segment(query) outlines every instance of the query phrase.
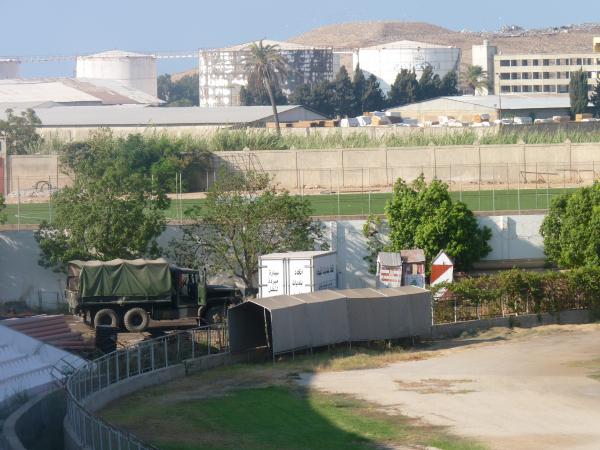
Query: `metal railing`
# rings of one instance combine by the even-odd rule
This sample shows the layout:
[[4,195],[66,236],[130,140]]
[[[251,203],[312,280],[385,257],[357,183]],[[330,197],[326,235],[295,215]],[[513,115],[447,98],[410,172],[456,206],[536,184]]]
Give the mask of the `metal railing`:
[[180,364],[185,361],[216,354],[224,353],[229,350],[227,328],[222,325],[211,325],[178,332],[139,343],[136,347],[122,349],[105,355],[90,362],[70,375],[65,383],[67,394],[67,412],[66,417],[73,433],[78,440],[81,447],[97,450],[130,450],[155,449],[157,448],[144,442],[132,434],[109,424],[86,409],[85,402],[91,396],[113,385],[134,377]]

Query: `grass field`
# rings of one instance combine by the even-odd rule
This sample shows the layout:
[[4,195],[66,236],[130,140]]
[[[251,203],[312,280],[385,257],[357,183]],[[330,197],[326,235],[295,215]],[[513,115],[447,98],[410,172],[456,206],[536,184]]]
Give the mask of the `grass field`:
[[[453,199],[464,201],[472,211],[510,211],[547,209],[553,198],[572,189],[555,189],[490,190],[451,192]],[[312,205],[315,216],[333,216],[340,215],[347,216],[375,214],[382,214],[386,203],[391,197],[392,193],[375,193],[371,194],[351,193],[353,194],[327,195],[316,195],[308,196]],[[20,208],[16,205],[7,205],[5,212],[8,224],[36,224],[51,217],[52,209],[48,203],[30,203],[28,204],[21,204]],[[179,219],[179,204],[173,200],[169,209],[166,214],[169,219]],[[184,200],[181,205],[184,211],[194,205],[200,204],[203,200]]]
[[141,392],[116,402],[100,413],[105,420],[131,431],[146,441],[166,450],[310,450],[315,449],[342,450],[367,450],[393,448],[397,445],[414,445],[431,446],[446,450],[479,450],[485,447],[451,435],[442,429],[425,425],[399,415],[387,415],[370,404],[347,396],[325,394],[298,388],[293,381],[294,373],[285,373],[267,366],[249,366],[235,366],[213,370]]

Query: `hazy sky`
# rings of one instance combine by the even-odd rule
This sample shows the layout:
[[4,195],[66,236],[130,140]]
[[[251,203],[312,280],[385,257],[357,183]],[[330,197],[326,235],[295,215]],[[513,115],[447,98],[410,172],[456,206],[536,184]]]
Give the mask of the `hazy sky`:
[[[189,0],[0,0],[0,56],[59,55],[83,54],[117,48],[134,51],[183,51],[234,44],[267,37],[272,39],[283,40],[318,26],[349,21],[383,20],[424,21],[457,30],[495,30],[504,25],[520,25],[526,27],[539,27],[588,22],[600,22],[600,4],[597,0],[586,2],[584,8],[568,8],[563,0],[526,1],[518,0],[484,1],[480,0],[424,1],[379,0],[373,1],[343,0],[334,2],[321,0],[304,0],[293,2],[266,0],[193,1]],[[23,64],[21,71],[23,76],[72,75],[74,63]],[[159,62],[159,72],[174,71],[196,65],[194,60],[185,60],[174,63]]]

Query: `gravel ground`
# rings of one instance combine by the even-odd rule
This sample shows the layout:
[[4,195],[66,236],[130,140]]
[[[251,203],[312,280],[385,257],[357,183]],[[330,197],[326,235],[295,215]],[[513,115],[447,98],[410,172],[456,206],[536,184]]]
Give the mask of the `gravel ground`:
[[502,331],[494,330],[469,339],[455,341],[436,358],[398,363],[383,368],[331,373],[303,374],[300,381],[304,385],[330,392],[350,394],[378,404],[389,413],[400,413],[421,419],[427,423],[449,427],[451,432],[479,440],[493,449],[600,449],[600,330],[600,324],[573,326],[551,326],[528,330]]

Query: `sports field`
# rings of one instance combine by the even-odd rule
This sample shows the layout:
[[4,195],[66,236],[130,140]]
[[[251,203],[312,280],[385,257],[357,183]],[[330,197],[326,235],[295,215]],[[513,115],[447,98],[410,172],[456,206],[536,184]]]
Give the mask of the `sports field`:
[[[490,190],[451,192],[453,200],[460,200],[466,203],[468,207],[474,211],[494,212],[511,211],[525,211],[547,209],[553,198],[565,192],[573,191],[573,189],[554,188],[554,189]],[[315,195],[307,196],[312,204],[314,216],[362,216],[370,214],[382,214],[386,203],[391,197],[392,193],[376,193],[370,194],[350,193],[352,194]],[[50,219],[52,214],[51,203],[29,203],[19,205],[8,205],[4,212],[7,216],[7,224],[37,224],[44,220]],[[184,200],[180,203],[173,200],[166,214],[169,219],[178,220],[181,212],[195,205],[200,204],[203,200]]]

